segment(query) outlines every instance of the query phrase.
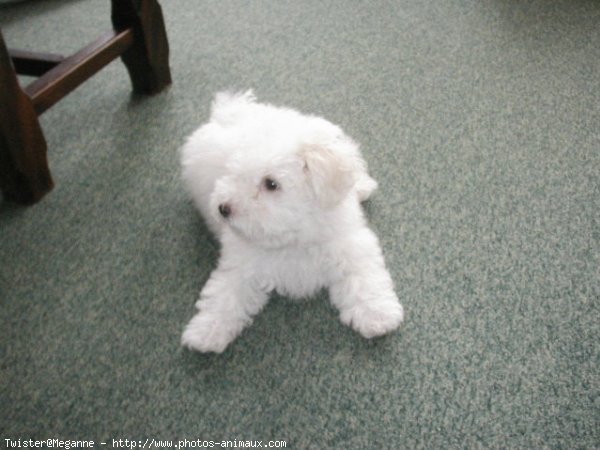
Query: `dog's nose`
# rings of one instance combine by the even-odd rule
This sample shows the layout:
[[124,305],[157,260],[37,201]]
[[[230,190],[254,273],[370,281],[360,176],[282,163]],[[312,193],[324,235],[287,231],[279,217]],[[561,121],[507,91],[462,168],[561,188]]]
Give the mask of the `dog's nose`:
[[219,213],[220,213],[222,217],[226,218],[230,216],[231,212],[231,208],[227,203],[223,203],[218,206]]

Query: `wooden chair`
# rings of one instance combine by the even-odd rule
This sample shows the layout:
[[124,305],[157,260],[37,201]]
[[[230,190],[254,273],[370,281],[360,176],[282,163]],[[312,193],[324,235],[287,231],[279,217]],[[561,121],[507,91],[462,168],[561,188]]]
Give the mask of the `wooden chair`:
[[[168,62],[169,47],[161,8],[156,0],[111,0],[112,6],[111,18],[114,29],[71,56],[66,57],[7,49],[0,31],[0,189],[5,199],[22,204],[33,204],[53,188],[53,182],[47,163],[47,145],[37,117],[120,55],[128,71],[135,93],[153,94],[159,92],[172,82]],[[40,77],[23,89],[19,84],[17,74],[33,75]]]

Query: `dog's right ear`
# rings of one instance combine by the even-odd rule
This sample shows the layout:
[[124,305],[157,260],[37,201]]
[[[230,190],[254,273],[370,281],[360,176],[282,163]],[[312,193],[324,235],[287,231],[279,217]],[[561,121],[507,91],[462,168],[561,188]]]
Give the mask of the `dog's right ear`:
[[342,201],[349,193],[357,181],[361,168],[359,160],[351,155],[333,148],[325,146],[313,145],[304,145],[300,151],[300,156],[304,164],[304,170],[310,184],[319,203],[325,207],[331,207],[336,205]]

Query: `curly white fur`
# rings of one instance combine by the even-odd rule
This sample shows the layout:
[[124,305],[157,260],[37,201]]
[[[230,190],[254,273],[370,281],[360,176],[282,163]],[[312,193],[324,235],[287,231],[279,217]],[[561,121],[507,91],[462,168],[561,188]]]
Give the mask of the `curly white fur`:
[[241,332],[266,303],[271,291],[293,297],[304,297],[328,287],[332,303],[340,310],[340,320],[368,338],[385,334],[397,328],[403,319],[403,309],[396,296],[376,235],[368,228],[360,203],[371,195],[377,184],[368,174],[357,144],[338,127],[320,117],[303,115],[295,110],[257,103],[252,91],[240,94],[219,93],[213,102],[210,120],[190,136],[181,153],[183,179],[207,224],[220,240],[222,248],[219,262],[200,294],[196,307],[198,311],[187,326],[182,337],[182,345],[204,352],[222,352]]

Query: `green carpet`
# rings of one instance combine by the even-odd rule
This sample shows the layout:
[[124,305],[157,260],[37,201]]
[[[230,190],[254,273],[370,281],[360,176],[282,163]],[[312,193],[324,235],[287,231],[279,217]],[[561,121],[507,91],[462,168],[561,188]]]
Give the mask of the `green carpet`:
[[[132,96],[127,72],[120,60],[113,63],[42,116],[56,188],[37,205],[25,209],[0,201],[0,448],[10,439],[85,439],[108,444],[97,448],[119,448],[113,439],[130,439],[141,446],[148,439],[287,441],[287,448],[316,449],[595,449],[600,445],[600,2],[589,0],[550,0],[252,1],[162,0],[170,43],[173,86],[153,98]],[[181,349],[179,339],[200,289],[217,260],[219,248],[200,221],[178,178],[178,149],[186,136],[207,118],[210,101],[216,90],[253,88],[259,99],[323,116],[340,125],[360,143],[380,188],[366,206],[407,314],[400,332],[369,342],[341,324],[324,295],[300,303],[277,296],[223,355],[204,355]],[[109,1],[40,0],[0,6],[0,25],[9,47],[70,54],[110,28]]]

